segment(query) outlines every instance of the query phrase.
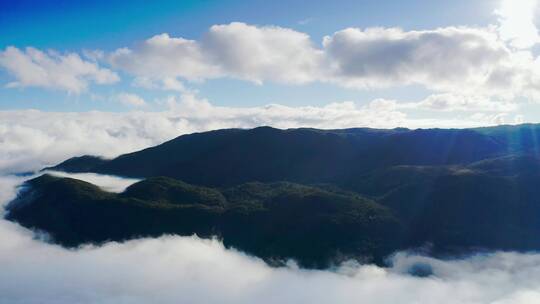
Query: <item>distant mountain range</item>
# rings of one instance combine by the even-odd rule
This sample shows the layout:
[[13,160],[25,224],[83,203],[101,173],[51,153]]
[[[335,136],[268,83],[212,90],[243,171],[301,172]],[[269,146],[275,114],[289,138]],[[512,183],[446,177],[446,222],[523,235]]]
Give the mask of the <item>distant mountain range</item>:
[[474,129],[385,130],[367,129],[326,130],[302,129],[282,130],[264,127],[247,130],[231,129],[185,135],[157,146],[108,160],[90,156],[72,158],[50,169],[72,172],[90,172],[145,179],[131,186],[122,194],[108,193],[82,181],[45,175],[29,181],[19,195],[8,207],[8,218],[28,227],[49,231],[55,242],[68,246],[167,234],[217,236],[227,245],[254,254],[276,264],[293,257],[304,267],[325,267],[349,258],[380,263],[392,251],[428,245],[434,255],[454,255],[479,250],[539,250],[540,244],[540,125],[521,125]]

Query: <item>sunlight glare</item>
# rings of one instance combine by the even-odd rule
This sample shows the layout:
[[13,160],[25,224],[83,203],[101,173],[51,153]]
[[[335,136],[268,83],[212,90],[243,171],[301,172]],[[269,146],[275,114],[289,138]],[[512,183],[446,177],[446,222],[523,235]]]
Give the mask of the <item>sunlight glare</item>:
[[501,4],[496,13],[499,17],[500,26],[499,31],[502,39],[508,41],[512,47],[522,49],[529,48],[536,44],[540,39],[538,34],[538,30],[534,22],[537,6],[537,0],[502,0]]

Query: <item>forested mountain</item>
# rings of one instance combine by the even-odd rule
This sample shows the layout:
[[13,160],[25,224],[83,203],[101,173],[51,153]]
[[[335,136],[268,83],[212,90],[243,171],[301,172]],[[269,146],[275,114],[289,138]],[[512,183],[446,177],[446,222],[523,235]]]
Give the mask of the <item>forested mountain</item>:
[[92,172],[144,178],[121,194],[107,193],[93,185],[81,181],[44,175],[26,183],[18,198],[8,206],[8,218],[28,227],[41,229],[50,233],[54,241],[66,246],[167,234],[217,236],[228,246],[235,247],[274,263],[293,258],[305,267],[325,267],[348,258],[381,263],[392,251],[428,245],[435,255],[459,254],[481,249],[540,250],[540,160],[538,150],[540,135],[537,124],[475,129],[384,130],[364,129],[329,130],[301,129],[282,130],[264,127],[249,130],[229,129],[181,136],[161,145],[108,160],[87,156],[70,159],[52,168],[70,172]]
[[396,165],[418,165],[431,166],[468,164],[485,159],[511,155],[538,154],[540,147],[540,127],[536,125],[475,129],[434,129],[420,130],[396,129],[392,130],[360,129],[330,130],[302,129],[281,130],[268,127],[262,127],[248,130],[238,129],[228,129],[180,136],[163,144],[108,160],[87,156],[71,159],[58,165],[54,169],[72,172],[92,172],[134,177],[166,176],[201,185],[221,186],[253,181],[277,181],[286,180],[300,182],[341,182],[364,172]]

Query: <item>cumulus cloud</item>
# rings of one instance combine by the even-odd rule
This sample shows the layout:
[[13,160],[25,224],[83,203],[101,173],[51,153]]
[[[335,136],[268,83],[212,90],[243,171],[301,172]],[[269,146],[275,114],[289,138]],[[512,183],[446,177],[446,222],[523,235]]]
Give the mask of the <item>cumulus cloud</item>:
[[[98,62],[126,72],[134,76],[133,85],[151,89],[185,92],[184,82],[227,77],[245,80],[260,84],[268,81],[290,84],[300,84],[316,82],[331,83],[350,88],[363,89],[415,85],[423,86],[439,95],[457,92],[466,100],[452,104],[469,104],[480,95],[485,100],[505,99],[511,101],[523,97],[534,100],[540,98],[540,59],[531,48],[540,40],[535,22],[538,6],[536,0],[511,1],[504,0],[496,12],[498,23],[481,27],[446,27],[433,29],[408,31],[398,28],[347,28],[324,37],[322,42],[315,41],[307,34],[293,29],[275,26],[262,26],[236,22],[214,25],[196,39],[173,37],[166,33],[160,34],[134,45],[107,52],[100,50],[83,50],[84,59],[73,53],[61,55],[55,52],[43,52],[30,47],[25,50],[9,47],[0,53],[0,65],[16,78],[8,86],[36,86],[61,89],[77,93],[85,90],[89,83],[111,83],[118,80],[118,76],[110,70],[99,66]],[[424,106],[434,108],[442,103],[436,102]]]
[[145,100],[141,97],[135,94],[129,93],[125,93],[125,92],[117,95],[116,97],[119,102],[127,106],[134,107],[141,107],[146,105],[146,104]]
[[238,78],[259,82],[267,80],[290,83],[303,83],[311,81],[319,77],[321,63],[323,54],[321,50],[315,49],[310,38],[307,34],[290,29],[272,26],[259,27],[237,22],[228,24],[212,26],[201,42],[202,46],[209,54],[209,58],[221,67],[224,72]]
[[212,65],[204,55],[203,50],[197,41],[180,38],[174,38],[165,33],[153,37],[145,41],[133,49],[126,48],[122,48],[115,51],[109,56],[109,60],[113,66],[121,68],[135,75],[140,76],[154,78],[171,77],[182,77],[188,79],[213,78],[219,75],[219,67]]
[[433,30],[415,31],[405,31],[395,28],[372,28],[364,30],[353,28],[345,29],[325,38],[323,43],[332,68],[330,81],[350,87],[387,87],[403,85],[421,85],[440,94],[447,94],[456,92],[470,100],[482,96],[489,98],[513,100],[520,95],[531,99],[540,93],[540,61],[529,51],[513,51],[500,38],[494,27],[482,28],[448,27]]
[[407,31],[399,28],[347,28],[324,37],[322,43],[314,41],[308,34],[293,29],[275,26],[259,26],[236,22],[211,26],[199,39],[172,37],[168,33],[159,34],[132,46],[120,48],[108,53],[99,50],[83,51],[84,59],[73,53],[64,55],[53,52],[45,53],[33,48],[21,50],[10,46],[0,53],[0,65],[16,78],[8,86],[36,86],[61,89],[77,93],[85,90],[89,83],[111,83],[118,80],[118,76],[110,70],[99,66],[97,62],[107,64],[134,76],[133,85],[150,89],[185,92],[184,82],[227,77],[245,80],[260,84],[268,81],[290,84],[302,84],[316,82],[331,83],[350,88],[363,89],[415,85],[420,85],[441,95],[459,92],[467,101],[482,95],[487,100],[498,99],[515,100],[518,96],[536,100],[540,95],[540,60],[530,48],[538,41],[538,31],[534,23],[536,0],[525,0],[518,3],[503,1],[497,12],[498,24],[482,27],[447,27],[428,30]]
[[327,82],[353,88],[374,88],[409,85],[421,85],[429,89],[445,93],[457,91],[471,95],[505,95],[510,97],[537,94],[540,87],[540,65],[530,51],[514,51],[500,35],[499,27],[493,26],[482,28],[450,27],[419,31],[407,31],[397,28],[348,28],[325,37],[321,46],[317,46],[307,34],[290,29],[272,26],[256,26],[235,22],[230,24],[214,25],[198,41],[171,37],[167,34],[157,35],[132,48],[118,49],[109,55],[109,61],[113,66],[124,70],[142,79],[174,79],[178,77],[190,80],[199,80],[223,77],[230,77],[260,83],[267,81],[298,84],[313,82]]
[[354,87],[375,87],[397,85],[420,84],[435,90],[449,90],[456,89],[476,91],[487,88],[492,74],[504,67],[513,65],[510,54],[503,43],[498,40],[496,33],[483,29],[458,28],[451,27],[425,31],[405,31],[395,28],[374,28],[363,30],[351,27],[324,38],[324,46],[334,69],[331,74],[336,78],[332,80]]
[[133,49],[123,48],[117,50],[110,55],[110,61],[113,66],[121,68],[135,75],[143,77],[181,77],[193,80],[230,76],[260,83],[265,80],[299,83],[311,81],[318,74],[322,51],[314,49],[308,35],[294,30],[274,26],[260,27],[237,22],[224,25],[213,25],[200,41],[171,37],[167,34],[157,35],[145,41]]
[[85,60],[75,53],[62,54],[52,51],[46,53],[35,48],[29,47],[23,50],[13,47],[8,47],[0,53],[0,67],[4,69],[13,76],[16,80],[7,84],[7,87],[27,87],[29,86],[63,90],[72,93],[79,93],[86,90],[90,82],[98,84],[109,84],[117,82],[119,78],[117,74],[108,69],[99,67],[97,63]]

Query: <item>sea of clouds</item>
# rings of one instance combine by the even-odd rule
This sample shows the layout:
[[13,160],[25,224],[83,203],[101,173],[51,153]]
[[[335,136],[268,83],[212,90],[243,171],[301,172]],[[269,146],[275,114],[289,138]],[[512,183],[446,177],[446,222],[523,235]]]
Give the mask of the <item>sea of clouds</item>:
[[[540,255],[505,252],[482,254],[455,260],[439,260],[412,253],[397,253],[388,259],[390,267],[384,268],[350,262],[325,271],[299,269],[293,262],[282,268],[272,268],[259,259],[235,250],[227,249],[217,240],[205,240],[195,237],[164,236],[154,239],[142,239],[121,243],[112,242],[98,247],[89,245],[70,250],[45,242],[47,235],[26,229],[14,223],[0,219],[0,303],[238,303],[392,303],[416,304],[420,303],[515,304],[540,303]],[[33,177],[12,174],[18,172],[38,170],[72,156],[90,153],[108,157],[157,144],[180,134],[212,128],[227,126],[227,116],[232,123],[242,116],[238,113],[220,114],[222,119],[212,120],[215,124],[203,124],[204,119],[187,121],[172,115],[149,114],[59,113],[44,113],[37,111],[0,112],[0,213],[4,214],[3,207],[16,196],[19,187],[25,180]],[[77,174],[72,177],[90,181],[110,191],[121,191],[130,184],[136,181],[92,174]],[[426,277],[413,276],[408,272],[419,267],[433,274]],[[249,126],[245,117],[241,122],[229,126]]]
[[[158,144],[183,134],[226,128],[251,128],[261,126],[271,126],[279,128],[290,128],[307,127],[328,129],[361,127],[384,128],[407,127],[411,128],[430,127],[474,127],[521,122],[510,117],[505,113],[478,113],[455,118],[412,118],[407,115],[405,109],[428,106],[432,107],[441,105],[440,99],[453,100],[448,96],[432,96],[419,103],[400,104],[393,100],[377,99],[361,107],[352,101],[337,102],[322,106],[304,106],[294,107],[277,104],[255,107],[233,107],[215,106],[207,100],[190,93],[185,93],[177,96],[171,95],[163,102],[167,104],[167,110],[156,112],[137,111],[118,113],[93,111],[89,112],[46,112],[35,110],[0,111],[0,172],[18,172],[36,170],[62,161],[69,157],[86,154],[90,154],[111,157]],[[459,100],[450,103],[463,103]]]

